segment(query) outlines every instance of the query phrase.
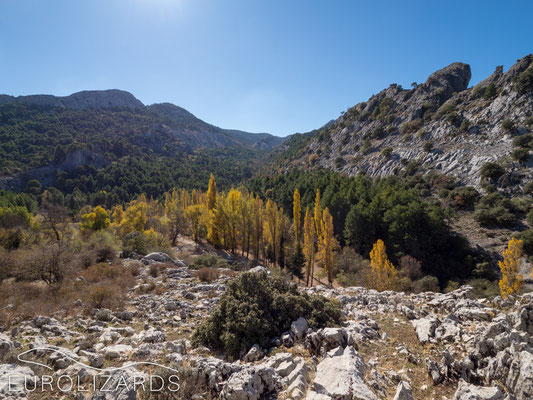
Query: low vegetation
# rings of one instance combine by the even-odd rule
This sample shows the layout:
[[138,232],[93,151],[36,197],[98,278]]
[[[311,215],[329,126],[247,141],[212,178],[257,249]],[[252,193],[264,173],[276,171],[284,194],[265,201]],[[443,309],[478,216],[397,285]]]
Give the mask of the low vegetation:
[[216,351],[222,352],[230,357],[237,358],[250,349],[251,345],[258,344],[264,348],[270,347],[272,339],[279,336],[290,329],[291,323],[300,317],[304,317],[312,327],[318,328],[337,325],[342,321],[340,305],[321,296],[309,295],[298,290],[297,286],[277,276],[269,276],[264,272],[242,273],[242,274],[228,282],[228,286],[216,308],[205,323],[195,332],[193,339],[194,345],[204,345]]

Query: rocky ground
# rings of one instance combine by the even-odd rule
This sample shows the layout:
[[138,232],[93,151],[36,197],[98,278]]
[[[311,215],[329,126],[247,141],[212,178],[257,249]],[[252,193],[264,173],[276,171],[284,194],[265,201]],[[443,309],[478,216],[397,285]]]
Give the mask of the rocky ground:
[[[222,270],[218,279],[209,283],[200,281],[195,273],[181,262],[171,262],[159,253],[144,259],[137,285],[129,292],[126,307],[121,312],[95,308],[90,315],[68,315],[38,316],[30,320],[17,321],[0,335],[0,398],[56,399],[67,398],[99,400],[160,399],[223,399],[227,400],[300,399],[324,400],[331,399],[511,399],[524,400],[533,397],[533,295],[529,294],[507,301],[497,298],[491,301],[472,298],[473,289],[466,286],[448,294],[426,293],[414,295],[392,292],[378,292],[361,288],[336,288],[316,287],[305,290],[339,300],[347,321],[342,327],[313,330],[302,317],[292,324],[291,331],[274,340],[269,350],[254,346],[241,360],[230,362],[204,348],[192,348],[190,339],[194,330],[215,307],[233,271]],[[69,376],[77,377],[84,388],[104,368],[127,366],[131,362],[156,363],[179,370],[180,391],[155,397],[133,391],[133,384],[138,375],[164,374],[164,368],[142,364],[119,370],[108,370],[114,391],[77,392],[76,388],[65,394],[56,389],[42,393],[39,378],[36,391],[10,392],[6,377],[10,374]],[[48,365],[50,369],[16,361],[16,355],[33,348],[24,358]],[[152,265],[162,266],[155,278]],[[266,273],[260,266],[250,273]],[[46,347],[57,351],[37,350]]]

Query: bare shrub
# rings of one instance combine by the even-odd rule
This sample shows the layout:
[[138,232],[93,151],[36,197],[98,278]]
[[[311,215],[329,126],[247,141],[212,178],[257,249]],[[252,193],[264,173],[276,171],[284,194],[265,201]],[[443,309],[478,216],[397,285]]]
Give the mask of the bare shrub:
[[415,258],[409,255],[405,255],[400,258],[399,267],[403,274],[405,276],[409,277],[412,281],[416,280],[422,276],[422,271],[421,269],[422,263]]
[[95,283],[103,280],[108,279],[112,280],[118,277],[124,272],[122,266],[118,265],[110,265],[106,263],[99,263],[90,267],[83,273],[83,277],[89,282]]
[[114,261],[116,258],[116,251],[112,246],[108,245],[105,245],[95,250],[96,256],[96,262]]
[[140,275],[141,263],[139,262],[132,262],[134,263],[130,263],[127,268],[128,268],[132,276],[136,277]]
[[159,274],[159,268],[157,264],[154,263],[150,265],[149,270],[149,274],[154,278],[156,278]]
[[210,283],[216,280],[220,275],[220,271],[214,268],[213,268],[204,267],[199,269],[196,273],[197,278],[201,281]]
[[107,308],[112,309],[117,307],[121,302],[119,295],[122,291],[120,289],[117,285],[109,284],[102,284],[93,286],[89,290],[88,297],[92,304],[96,308]]

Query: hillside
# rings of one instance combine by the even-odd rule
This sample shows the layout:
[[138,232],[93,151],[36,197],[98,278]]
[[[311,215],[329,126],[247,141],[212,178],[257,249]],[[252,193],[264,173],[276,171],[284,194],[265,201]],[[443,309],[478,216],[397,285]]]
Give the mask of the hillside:
[[[529,244],[533,233],[529,229],[533,221],[531,194],[533,189],[530,150],[533,146],[533,57],[529,55],[519,60],[505,72],[500,65],[491,76],[469,89],[471,70],[468,64],[454,63],[430,75],[425,83],[412,85],[412,89],[405,89],[395,84],[373,96],[367,101],[351,107],[332,123],[314,131],[291,136],[268,156],[269,168],[264,168],[261,180],[270,179],[270,186],[262,188],[263,192],[269,189],[274,193],[283,192],[286,186],[297,187],[306,178],[291,176],[291,171],[300,171],[299,175],[313,175],[313,171],[331,170],[346,178],[362,174],[377,179],[395,176],[419,191],[428,203],[437,202],[452,212],[447,217],[453,230],[467,239],[472,247],[483,251],[495,262],[510,236],[521,235]],[[528,243],[525,247],[528,254],[533,255],[533,250]],[[281,173],[285,179],[275,178]],[[342,224],[337,231],[341,234]]]
[[526,155],[512,152],[516,149],[513,138],[527,134],[533,128],[533,58],[528,56],[519,60],[505,74],[501,66],[489,77],[473,87],[468,88],[471,75],[470,66],[462,63],[454,63],[430,75],[426,82],[418,85],[413,83],[413,89],[405,89],[395,84],[373,96],[367,101],[350,108],[332,124],[306,137],[301,135],[286,142],[277,156],[278,166],[282,168],[301,166],[308,168],[327,168],[349,175],[364,172],[371,176],[396,175],[408,166],[417,168],[421,171],[438,171],[457,178],[459,182],[479,188],[481,184],[480,171],[485,163],[495,161],[505,166],[505,172],[498,181],[498,187],[516,191],[531,180],[529,159]]
[[221,184],[235,184],[252,175],[263,152],[282,142],[282,138],[266,134],[256,134],[219,128],[201,120],[182,108],[168,103],[145,106],[130,93],[117,90],[79,92],[65,97],[42,95],[13,97],[5,95],[0,96],[0,187],[22,192],[30,181],[37,180],[42,186],[59,188],[65,195],[71,193],[76,189],[87,195],[102,190],[115,193],[118,200],[126,201],[143,192],[157,196],[174,186],[196,187],[200,181],[206,182],[210,172],[220,171]]

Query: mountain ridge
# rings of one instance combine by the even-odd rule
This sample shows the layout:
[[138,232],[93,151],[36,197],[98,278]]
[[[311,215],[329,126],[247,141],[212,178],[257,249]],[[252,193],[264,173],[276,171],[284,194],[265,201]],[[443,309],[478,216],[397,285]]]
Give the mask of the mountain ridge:
[[[373,96],[367,101],[351,107],[329,126],[321,128],[305,140],[289,140],[282,144],[279,152],[275,156],[274,169],[278,171],[294,167],[315,168],[328,168],[351,176],[362,172],[374,176],[394,175],[411,164],[424,173],[434,169],[453,176],[464,184],[480,187],[483,182],[479,174],[483,165],[490,162],[501,162],[504,157],[510,165],[505,177],[518,176],[524,185],[532,179],[528,174],[522,176],[521,168],[529,163],[511,160],[514,137],[526,134],[531,130],[531,117],[533,110],[532,80],[533,72],[532,55],[520,59],[504,73],[500,65],[493,74],[473,87],[468,88],[471,75],[470,66],[462,63],[454,63],[430,75],[425,83],[406,89],[394,84]],[[505,176],[500,183],[504,184]]]
[[12,103],[16,103],[28,105],[45,106],[64,108],[72,108],[76,110],[96,110],[120,108],[153,110],[168,117],[185,120],[189,123],[202,127],[204,131],[214,131],[228,136],[247,145],[256,146],[262,150],[267,150],[282,142],[285,139],[266,133],[257,133],[247,132],[235,129],[226,129],[204,122],[186,109],[168,102],[146,105],[129,92],[117,89],[108,89],[104,90],[86,90],[73,93],[67,96],[59,96],[44,94],[13,96],[5,94],[0,94],[0,106]]

